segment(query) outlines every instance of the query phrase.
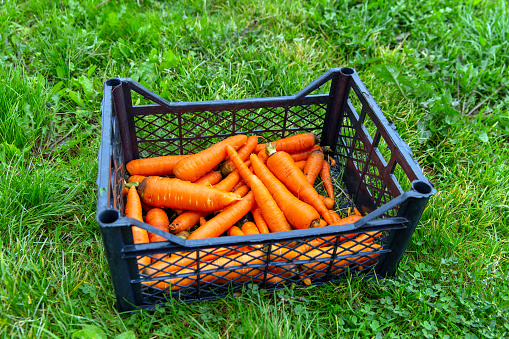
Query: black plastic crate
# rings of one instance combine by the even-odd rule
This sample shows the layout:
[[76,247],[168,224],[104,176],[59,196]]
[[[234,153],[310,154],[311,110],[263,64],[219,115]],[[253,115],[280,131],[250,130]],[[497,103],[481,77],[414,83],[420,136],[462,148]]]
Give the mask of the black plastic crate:
[[[240,291],[245,284],[254,283],[270,291],[293,283],[300,286],[339,282],[347,275],[360,278],[393,276],[430,196],[436,192],[414,159],[410,150],[387,119],[354,70],[350,68],[337,68],[330,70],[293,96],[195,102],[169,102],[130,79],[111,79],[105,82],[102,110],[102,140],[99,157],[97,220],[101,228],[105,250],[116,295],[118,310],[149,309],[172,300],[191,301],[210,300]],[[338,165],[332,169],[336,184],[337,206],[354,206],[367,215],[353,224],[260,235],[208,239],[187,241],[138,221],[124,216],[123,182],[126,176],[125,164],[132,159],[163,155],[182,154],[199,151],[224,138],[238,133],[255,134],[271,140],[310,130],[320,136],[322,146],[329,146]],[[134,225],[161,236],[169,241],[134,245],[130,227]],[[294,250],[300,244],[310,243],[314,239],[328,241],[327,250],[311,246],[289,261],[281,252]],[[151,271],[138,267],[137,260],[139,256],[150,256],[154,262],[166,262],[171,269]],[[362,235],[372,241],[360,250],[356,240],[344,240],[350,234]],[[330,84],[329,94],[311,95],[315,90]],[[136,97],[154,104],[132,105]],[[166,254],[178,259],[177,264],[164,258],[159,254]],[[240,258],[231,255],[238,250],[245,251]],[[212,255],[219,259],[207,261]]]

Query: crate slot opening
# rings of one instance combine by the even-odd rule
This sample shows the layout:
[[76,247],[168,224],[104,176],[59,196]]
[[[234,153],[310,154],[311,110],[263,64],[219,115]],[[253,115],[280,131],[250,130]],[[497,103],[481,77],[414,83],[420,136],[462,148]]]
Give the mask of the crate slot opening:
[[98,217],[99,222],[103,223],[104,224],[109,224],[113,223],[119,219],[119,214],[118,210],[114,209],[106,209],[99,214]]
[[116,78],[112,78],[114,79],[110,79],[106,81],[106,85],[108,86],[115,87],[120,85],[121,83],[120,79]]
[[431,193],[432,189],[431,185],[423,181],[417,180],[412,182],[412,188],[419,193],[423,194],[427,194]]
[[346,75],[350,75],[354,73],[354,69],[353,69],[349,67],[342,67],[340,70],[341,73]]

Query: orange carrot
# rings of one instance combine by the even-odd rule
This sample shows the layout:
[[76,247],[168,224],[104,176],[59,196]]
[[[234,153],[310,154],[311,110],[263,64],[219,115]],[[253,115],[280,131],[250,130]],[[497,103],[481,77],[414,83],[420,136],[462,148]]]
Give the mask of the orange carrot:
[[261,234],[269,233],[270,232],[263,216],[260,208],[256,205],[251,211],[257,227],[258,229]]
[[147,177],[142,182],[138,188],[140,195],[144,202],[152,206],[201,211],[212,211],[221,209],[240,199],[237,195],[224,192],[216,188],[204,186],[205,185],[191,183],[177,179],[158,177]]
[[205,218],[204,217],[200,217],[199,222],[200,226],[206,223],[207,222]]
[[232,191],[234,191],[243,186],[246,185],[243,179],[239,179],[241,180],[233,187]]
[[360,215],[352,215],[344,218],[342,218],[337,222],[339,223],[335,223],[335,225],[339,225],[350,224],[356,222],[356,221],[361,219],[363,217]]
[[310,184],[313,185],[317,177],[321,170],[324,159],[324,153],[320,150],[312,151],[308,158],[304,167],[303,172],[307,179]]
[[229,236],[241,236],[245,235],[243,231],[236,226],[232,226],[232,227],[228,229],[227,234]]
[[265,163],[268,158],[268,156],[265,151],[265,148],[263,149],[262,150],[257,153],[259,154],[257,154],[260,159],[261,160]]
[[[237,152],[241,159],[244,161],[249,158],[250,153],[251,154],[258,143],[258,136],[254,135],[255,136],[250,136],[247,140],[245,145],[240,148]],[[232,172],[235,168],[235,166],[231,160],[231,159],[227,158],[220,168],[221,173],[225,176]]]
[[339,215],[334,211],[333,210],[329,210],[329,212],[333,220],[333,224],[337,224],[341,219]]
[[252,174],[248,180],[251,185],[252,192],[253,192],[256,200],[256,204],[260,207],[263,216],[268,225],[271,232],[278,232],[287,231],[291,230],[291,227],[280,208],[278,206],[276,202],[262,182],[259,178]]
[[241,231],[246,235],[260,234],[260,233],[255,223],[251,222],[245,222],[242,226]]
[[250,189],[247,185],[243,185],[234,191],[233,193],[239,195],[237,196],[244,197],[250,190]]
[[[179,214],[179,216],[173,220],[173,221],[170,225],[170,231],[173,233],[178,233],[187,230],[195,225],[199,222],[200,217],[205,217],[209,215],[209,212],[195,211],[186,211],[183,213]],[[232,171],[227,177],[213,187],[221,190],[225,192],[230,192],[240,179],[240,175],[237,170]]]
[[361,212],[355,207],[354,208],[354,215],[357,215],[362,216]]
[[211,219],[205,224],[201,226],[192,233],[188,240],[217,237],[226,231],[250,211],[254,204],[255,200],[253,192],[249,192],[244,198],[231,206]]
[[222,176],[220,172],[218,171],[211,171],[204,175],[193,183],[197,184],[201,184],[214,185],[218,183],[222,180]]
[[251,159],[256,174],[268,190],[288,221],[294,228],[301,229],[312,227],[316,227],[318,224],[320,215],[318,213],[313,207],[294,196],[286,187],[283,183],[281,183],[267,167],[256,155],[252,154]]
[[241,178],[239,173],[238,170],[235,170],[231,173],[225,178],[220,182],[213,187],[216,188],[225,192],[231,192],[232,190],[238,183]]
[[246,143],[247,139],[247,135],[235,135],[215,144],[208,148],[198,153],[192,155],[179,161],[175,166],[173,170],[174,173],[177,178],[193,182],[212,169],[225,159],[227,155],[225,147],[229,145],[236,148],[240,147]]
[[328,197],[326,198],[324,198],[323,201],[325,205],[329,210],[333,209],[335,203],[334,200]]
[[[320,140],[317,136],[310,132],[306,133],[298,134],[272,142],[273,145],[275,145],[277,151],[294,152],[298,152],[312,147]],[[255,153],[257,153],[264,148],[270,144],[266,143],[264,144],[258,144],[255,149]]]
[[[138,220],[143,222],[142,214],[142,210],[141,203],[139,195],[135,186],[131,186],[128,191],[126,204],[125,207],[125,216]],[[145,243],[149,243],[149,237],[148,232],[136,226],[132,226],[133,239],[135,244]],[[142,257],[137,257],[138,267],[140,270],[144,267],[150,264],[151,258],[147,256]]]
[[177,162],[185,158],[189,157],[189,155],[173,155],[171,156],[165,156],[133,160],[127,163],[126,167],[128,171],[131,175],[141,175],[145,176],[160,175],[171,175]]
[[[135,186],[131,186],[128,193],[127,198],[125,209],[125,216],[138,220],[143,222],[142,211],[141,203],[140,198]],[[144,230],[137,227],[133,226],[133,237],[135,244],[141,243],[145,243],[149,242],[148,232]]]
[[336,165],[336,161],[331,156],[327,156],[329,163],[330,161],[330,166],[333,167],[337,166]]
[[234,164],[236,168],[239,172],[244,182],[250,187],[249,179],[253,174],[249,169],[248,167],[240,157],[233,147],[227,145],[226,150],[228,155]]
[[300,161],[306,161],[312,151],[317,150],[322,150],[322,148],[318,145],[316,145],[311,148],[298,152],[293,153],[289,153],[289,154],[296,163]]
[[328,211],[323,202],[319,197],[319,195],[313,187],[307,180],[302,171],[297,168],[292,158],[285,152],[275,152],[273,147],[269,146],[268,149],[269,153],[269,157],[267,161],[267,166],[276,177],[298,198],[309,204],[316,209],[328,224],[332,224],[332,219]]
[[192,211],[186,211],[175,218],[170,225],[170,231],[173,233],[178,233],[187,230],[192,227],[198,223],[201,217],[204,217],[210,214],[210,212]]
[[298,168],[302,171],[303,171],[307,161],[305,160],[301,161],[295,162],[295,164],[297,167]]
[[131,175],[128,179],[128,183],[137,182],[141,183],[141,181],[147,176],[139,175]]
[[[159,208],[152,208],[146,215],[145,222],[165,232],[169,232],[169,220],[167,215],[165,211]],[[150,242],[168,241],[165,238],[149,232],[148,234]]]
[[334,200],[334,192],[330,171],[330,166],[328,162],[327,161],[323,161],[323,165],[320,174],[323,181],[323,183],[329,197],[333,200]]

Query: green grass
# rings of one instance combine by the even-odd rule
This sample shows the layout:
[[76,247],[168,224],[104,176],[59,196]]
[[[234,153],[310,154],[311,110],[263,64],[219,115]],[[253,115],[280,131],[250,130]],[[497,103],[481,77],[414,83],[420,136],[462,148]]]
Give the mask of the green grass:
[[[238,338],[435,337],[499,338],[509,336],[509,200],[509,82],[506,66],[509,62],[509,8],[506,1],[367,1],[256,1],[111,1],[95,10],[100,1],[0,1],[0,159],[2,174],[0,184],[0,330],[3,337],[161,338],[182,336]],[[348,280],[341,284],[267,293],[249,285],[241,296],[208,302],[159,308],[154,312],[120,316],[115,309],[115,299],[95,214],[97,162],[103,81],[115,77],[130,77],[171,101],[194,101],[294,94],[331,67],[354,66],[390,121],[392,120],[439,192],[428,204],[394,279],[367,282]]]

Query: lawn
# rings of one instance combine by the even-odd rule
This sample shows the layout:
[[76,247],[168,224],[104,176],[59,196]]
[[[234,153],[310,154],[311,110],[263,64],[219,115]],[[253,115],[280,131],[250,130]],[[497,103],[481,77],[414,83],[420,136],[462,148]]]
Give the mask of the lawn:
[[[509,5],[503,0],[472,0],[461,3],[454,0],[340,1],[183,0],[179,1],[132,0],[90,1],[0,0],[0,160],[2,173],[0,187],[0,331],[3,337],[148,338],[196,337],[246,338],[433,337],[496,338],[509,336],[509,72]],[[103,83],[109,78],[129,77],[172,102],[292,95],[332,67],[354,67],[390,121],[394,123],[438,192],[429,202],[394,278],[377,281],[345,280],[343,284],[315,286],[303,290],[287,288],[271,294],[250,284],[240,297],[159,308],[155,311],[122,316],[115,310],[115,299],[96,218],[98,157]]]

